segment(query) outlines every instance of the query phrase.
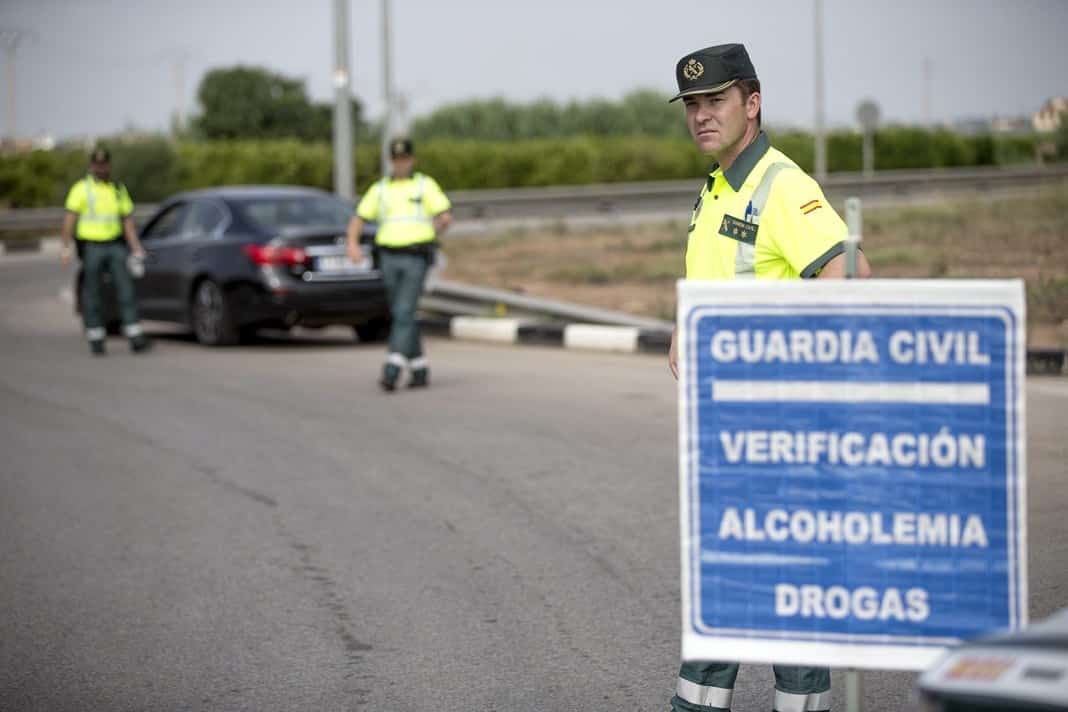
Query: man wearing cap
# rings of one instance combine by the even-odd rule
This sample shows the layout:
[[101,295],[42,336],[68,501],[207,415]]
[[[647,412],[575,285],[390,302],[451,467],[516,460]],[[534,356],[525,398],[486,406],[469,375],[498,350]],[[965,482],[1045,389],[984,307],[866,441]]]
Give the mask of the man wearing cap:
[[81,288],[81,307],[86,337],[93,355],[104,355],[106,332],[102,314],[100,290],[101,274],[109,271],[115,289],[124,331],[132,351],[139,354],[149,347],[138,319],[134,285],[127,266],[127,259],[132,254],[138,261],[145,257],[132,219],[133,203],[124,184],[111,180],[110,154],[100,147],[90,154],[89,174],[73,185],[65,201],[66,212],[62,229],[61,261],[66,265],[70,260],[75,234],[83,264],[83,280]]
[[379,180],[366,191],[348,228],[347,247],[350,258],[357,263],[365,259],[358,239],[365,222],[377,222],[375,243],[390,305],[392,323],[389,340],[389,352],[378,383],[384,391],[393,391],[403,370],[410,369],[409,388],[429,386],[428,362],[423,352],[416,312],[427,272],[435,257],[437,241],[452,221],[450,201],[433,178],[413,171],[415,159],[412,141],[401,137],[390,143],[391,168],[390,175]]
[[[819,185],[784,154],[772,147],[761,127],[761,96],[759,79],[743,45],[727,44],[697,50],[680,59],[676,67],[678,93],[671,101],[683,99],[687,126],[699,150],[715,159],[691,215],[686,255],[686,278],[695,280],[840,278],[845,276],[844,242],[848,229],[825,198]],[[686,712],[718,712],[729,710],[739,665],[734,662],[690,662],[682,663],[671,709]],[[830,671],[824,667],[774,665],[776,712],[813,712],[830,709]],[[677,343],[673,332],[668,358],[670,371],[678,378]],[[857,277],[870,277],[870,267],[862,252],[857,259]]]

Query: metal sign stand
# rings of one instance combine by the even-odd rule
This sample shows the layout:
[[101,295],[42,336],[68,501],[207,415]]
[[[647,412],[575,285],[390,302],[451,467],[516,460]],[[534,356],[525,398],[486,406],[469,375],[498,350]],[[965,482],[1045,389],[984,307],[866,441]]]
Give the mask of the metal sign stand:
[[[846,245],[846,279],[855,279],[857,272],[857,252],[862,234],[862,206],[860,198],[851,197],[846,200],[846,220],[848,231]],[[863,712],[863,681],[860,671],[853,669],[846,669],[846,712]]]
[[[847,279],[855,279],[857,272],[857,253],[862,234],[862,206],[861,199],[857,197],[851,197],[846,200],[845,206],[846,220],[848,231],[846,243],[846,265],[845,274]],[[845,671],[845,682],[846,712],[863,712],[863,680],[861,671],[850,668]]]

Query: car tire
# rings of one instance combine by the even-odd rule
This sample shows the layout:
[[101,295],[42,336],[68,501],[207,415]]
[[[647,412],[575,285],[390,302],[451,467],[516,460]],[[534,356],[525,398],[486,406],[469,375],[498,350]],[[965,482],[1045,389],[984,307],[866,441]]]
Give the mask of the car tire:
[[353,326],[356,337],[360,343],[373,343],[383,341],[388,337],[389,331],[389,325],[387,321],[381,319],[377,319],[366,323]]
[[194,335],[199,343],[210,346],[227,346],[239,343],[240,337],[240,330],[234,323],[231,306],[226,294],[217,283],[209,279],[200,282],[194,292],[191,307],[191,316]]

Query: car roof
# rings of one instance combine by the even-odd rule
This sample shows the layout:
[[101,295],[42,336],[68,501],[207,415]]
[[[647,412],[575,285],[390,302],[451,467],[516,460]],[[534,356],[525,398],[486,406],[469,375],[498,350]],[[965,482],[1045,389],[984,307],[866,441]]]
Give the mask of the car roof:
[[282,198],[289,198],[303,196],[314,196],[333,195],[321,189],[302,186],[280,185],[235,185],[206,188],[187,191],[171,196],[168,201],[210,198],[226,200],[236,200]]

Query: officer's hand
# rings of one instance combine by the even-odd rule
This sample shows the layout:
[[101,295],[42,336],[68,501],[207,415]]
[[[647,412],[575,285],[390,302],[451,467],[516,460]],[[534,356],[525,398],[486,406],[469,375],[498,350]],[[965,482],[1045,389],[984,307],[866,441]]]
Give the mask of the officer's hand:
[[145,251],[142,247],[138,246],[138,247],[131,249],[132,255],[139,258],[144,259],[145,255]]
[[668,358],[668,365],[675,379],[677,380],[679,375],[678,371],[677,348],[677,330],[673,328],[670,344]]
[[70,263],[72,249],[67,245],[61,245],[59,254],[60,258],[61,264],[65,266]]
[[350,243],[347,247],[347,252],[351,261],[356,264],[360,264],[363,260],[363,254],[359,244],[354,244]]

